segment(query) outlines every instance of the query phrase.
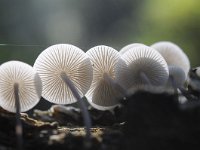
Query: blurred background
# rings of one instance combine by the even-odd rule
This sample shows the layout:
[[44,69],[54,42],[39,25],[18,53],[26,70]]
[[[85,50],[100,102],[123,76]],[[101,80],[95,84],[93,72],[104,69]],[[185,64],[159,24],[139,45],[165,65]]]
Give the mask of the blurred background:
[[[119,50],[126,45],[132,43],[142,43],[150,45],[156,42],[165,40],[174,42],[182,48],[189,57],[192,67],[200,66],[199,52],[200,48],[200,0],[134,0],[34,0],[30,1],[24,0],[17,0],[13,1],[5,0],[0,0],[0,64],[6,61],[13,60],[20,60],[33,65],[35,60],[40,53],[49,46],[60,43],[67,43],[75,45],[86,51],[94,46],[103,44]],[[46,101],[42,101],[35,107],[42,109],[46,109],[52,105]]]
[[191,62],[191,67],[199,66],[200,64],[199,54],[200,46],[200,0],[167,0],[163,1],[159,0],[79,0],[34,0],[30,1],[20,0],[12,1],[4,0],[0,0],[0,63],[14,59],[24,61],[32,65],[40,52],[51,45],[61,43],[67,43],[75,45],[86,51],[91,47],[102,44],[112,47],[119,50],[124,46],[128,44],[137,42],[149,45],[153,44],[154,42],[166,40],[174,42],[182,48],[188,56]]

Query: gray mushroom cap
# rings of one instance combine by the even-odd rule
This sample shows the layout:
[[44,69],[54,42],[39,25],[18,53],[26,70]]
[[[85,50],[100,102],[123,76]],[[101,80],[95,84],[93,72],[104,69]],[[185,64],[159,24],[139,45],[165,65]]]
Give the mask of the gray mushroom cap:
[[19,86],[19,97],[21,109],[21,113],[27,111],[35,106],[39,101],[41,97],[42,89],[42,85],[41,80],[39,76],[33,68],[33,67],[25,63],[18,61],[10,61],[3,63],[0,67],[0,106],[6,110],[12,112],[16,112],[15,102],[14,91],[14,85],[16,82]]
[[60,104],[68,104],[73,103],[77,101],[75,97],[73,95],[71,90],[70,89],[61,78],[61,74],[65,73],[70,80],[71,80],[78,92],[81,97],[83,97],[88,90],[91,84],[92,80],[92,72],[93,72],[92,68],[91,63],[85,52],[78,48],[78,47],[68,44],[58,44],[49,47],[42,52],[38,57],[35,62],[34,67],[37,71],[41,78],[43,85],[43,91],[42,96],[47,100],[53,103]]
[[[191,74],[190,76],[188,80],[188,83],[191,87],[193,89],[200,92],[200,80],[199,82],[200,76],[200,66],[196,67],[191,70]],[[192,75],[193,74],[194,72],[194,75]]]
[[196,67],[196,74],[199,78],[200,76],[200,67]]
[[176,66],[182,68],[184,71],[187,78],[188,74],[190,68],[190,64],[189,60],[187,56],[180,47],[179,47],[175,44],[171,42],[166,41],[162,41],[160,42],[154,43],[151,47],[157,50],[165,59],[169,67],[170,66]]
[[119,104],[119,100],[122,96],[117,89],[118,88],[114,88],[112,82],[108,82],[108,80],[112,80],[114,83],[115,77],[115,68],[116,64],[120,58],[119,52],[112,48],[107,46],[101,45],[102,46],[97,46],[92,48],[86,52],[86,53],[89,57],[93,65],[93,79],[92,84],[89,90],[85,95],[89,103],[95,108],[101,110],[106,110],[114,108],[115,106]]
[[183,86],[186,80],[186,76],[185,73],[182,68],[175,66],[171,66],[167,67],[169,68],[169,74],[170,78],[174,78],[172,80],[174,81],[172,81],[174,85],[171,86],[175,86],[175,88],[179,88]]
[[[161,86],[165,85],[168,79],[169,75],[168,67],[166,62],[162,56],[155,50],[152,48],[145,46],[142,46],[138,47],[134,47],[130,49],[121,56],[121,57],[125,62],[127,66],[126,73],[125,73],[120,69],[116,69],[116,73],[118,76],[119,82],[125,87],[123,88],[129,89],[134,87],[134,89],[138,89],[138,88],[142,89],[141,87],[145,86],[149,84],[152,86]],[[151,83],[146,83],[149,82]]]

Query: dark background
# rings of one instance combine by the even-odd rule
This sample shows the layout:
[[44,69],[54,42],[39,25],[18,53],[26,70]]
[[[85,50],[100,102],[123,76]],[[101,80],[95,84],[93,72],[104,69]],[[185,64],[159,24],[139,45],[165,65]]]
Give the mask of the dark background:
[[0,0],[0,63],[10,60],[20,60],[28,63],[32,65],[40,52],[51,45],[61,43],[67,43],[75,45],[86,51],[91,47],[102,44],[107,45],[119,50],[124,46],[128,44],[138,42],[150,45],[157,41],[168,40],[174,42],[182,48],[188,56],[191,62],[192,67],[198,66],[200,63],[199,54],[200,44],[199,40],[200,34],[200,1],[196,0],[167,0],[163,1],[157,0],[76,0],[31,0],[33,1],[19,0],[12,1],[4,0]]

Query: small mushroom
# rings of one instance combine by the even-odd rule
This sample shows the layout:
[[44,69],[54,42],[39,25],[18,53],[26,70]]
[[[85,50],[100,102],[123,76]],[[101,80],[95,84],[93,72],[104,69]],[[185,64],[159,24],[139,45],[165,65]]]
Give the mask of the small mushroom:
[[110,47],[102,45],[91,48],[86,53],[89,57],[93,65],[93,79],[92,84],[89,90],[86,94],[86,97],[89,103],[95,108],[101,110],[108,110],[113,108],[119,104],[119,99],[123,97],[125,94],[124,90],[115,80],[115,70],[116,64],[120,58],[119,52]]
[[173,87],[175,88],[179,88],[183,87],[184,84],[186,80],[186,76],[185,73],[182,68],[175,66],[170,66],[168,67],[169,69],[169,79],[171,80],[172,84]]
[[199,77],[200,79],[200,67],[196,67],[195,70],[195,72],[198,78]]
[[41,96],[42,88],[42,84],[39,76],[33,68],[33,67],[25,63],[18,61],[8,61],[10,62],[3,63],[0,67],[0,106],[6,110],[10,112],[15,112],[16,114],[16,134],[17,138],[18,148],[20,150],[22,149],[22,126],[20,118],[20,113],[28,110],[35,106],[39,101]]
[[122,48],[119,52],[121,54],[123,54],[130,49],[134,47],[145,46],[144,44],[140,43],[133,43],[128,45],[127,45]]
[[153,48],[157,50],[165,59],[169,67],[170,66],[176,66],[182,68],[185,73],[185,75],[187,78],[190,67],[190,63],[188,58],[186,54],[184,53],[182,49],[175,44],[171,42],[165,41],[161,41],[163,42],[158,42],[150,46]]
[[23,62],[17,61],[10,61],[3,63],[0,67],[0,106],[6,110],[10,112],[16,112],[16,103],[15,91],[17,91],[17,94],[19,98],[20,108],[20,112],[24,112],[29,110],[35,106],[39,101],[41,97],[42,89],[42,84],[39,76],[33,68],[33,67]]
[[189,73],[189,78],[188,85],[189,83],[188,87],[189,85],[189,90],[191,91],[195,91],[195,95],[197,95],[197,97],[200,97],[200,66],[194,68],[192,68]]
[[43,85],[43,91],[42,96],[47,100],[53,103],[60,104],[70,104],[76,102],[77,100],[80,105],[83,115],[84,122],[86,126],[86,135],[89,139],[90,135],[90,131],[89,130],[91,126],[91,121],[86,107],[83,102],[82,98],[88,90],[91,84],[92,80],[92,72],[93,72],[90,60],[87,56],[82,50],[75,46],[68,44],[58,44],[49,47],[42,52],[38,57],[35,62],[34,67],[37,71],[41,78]]
[[149,85],[152,86],[161,86],[165,85],[168,79],[169,75],[168,67],[166,62],[162,56],[155,50],[152,48],[145,46],[142,46],[138,47],[134,47],[130,49],[121,56],[121,57],[125,62],[127,66],[126,73],[125,75],[121,70],[116,69],[116,70],[120,84],[125,88],[130,89],[140,89],[144,87]]

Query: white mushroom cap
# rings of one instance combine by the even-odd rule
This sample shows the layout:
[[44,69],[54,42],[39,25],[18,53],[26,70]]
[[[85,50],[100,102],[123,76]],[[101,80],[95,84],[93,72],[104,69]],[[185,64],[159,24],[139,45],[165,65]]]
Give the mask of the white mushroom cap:
[[49,47],[42,52],[38,57],[35,62],[34,67],[36,69],[40,76],[43,84],[43,91],[42,96],[47,100],[53,103],[62,104],[68,104],[73,103],[77,101],[69,87],[66,84],[62,79],[61,76],[62,73],[65,73],[70,80],[71,80],[78,92],[81,97],[83,97],[88,90],[91,84],[92,80],[92,72],[93,72],[90,60],[87,56],[84,51],[75,46],[67,44],[58,44]]
[[182,50],[182,49],[175,44],[171,42],[165,41],[161,41],[163,42],[158,42],[150,46],[153,48],[157,50],[165,59],[169,67],[170,66],[176,66],[181,67],[184,71],[187,78],[190,67],[190,63],[189,60],[187,56]]
[[92,84],[89,90],[85,95],[88,100],[89,103],[95,108],[101,110],[105,110],[114,108],[115,106],[119,104],[119,98],[121,98],[119,92],[116,88],[114,88],[112,83],[107,80],[106,78],[110,78],[113,82],[115,79],[115,66],[120,57],[119,52],[114,49],[110,47],[102,45],[101,46],[97,46],[92,48],[85,53],[89,56],[89,57],[93,65],[93,79]]
[[145,46],[147,46],[141,43],[133,43],[128,45],[127,45],[122,48],[119,52],[121,54],[123,54],[130,49],[134,47]]
[[[162,56],[155,50],[152,48],[145,46],[141,46],[139,47],[135,47],[130,49],[121,56],[121,57],[125,62],[127,66],[127,70],[125,75],[121,70],[117,69],[116,68],[116,73],[118,76],[120,84],[121,84],[127,89],[133,88],[134,86],[137,90],[137,88],[141,88],[141,86],[145,86],[149,84],[152,86],[160,86],[165,85],[168,79],[169,75],[168,67],[166,62]],[[146,83],[149,82],[151,83]]]
[[6,110],[12,112],[16,112],[15,102],[14,89],[14,84],[18,83],[19,89],[19,97],[21,109],[21,113],[27,111],[35,106],[39,101],[41,97],[42,89],[42,84],[39,76],[33,68],[33,67],[25,63],[18,61],[9,61],[5,63],[3,63],[0,67],[0,106]]

